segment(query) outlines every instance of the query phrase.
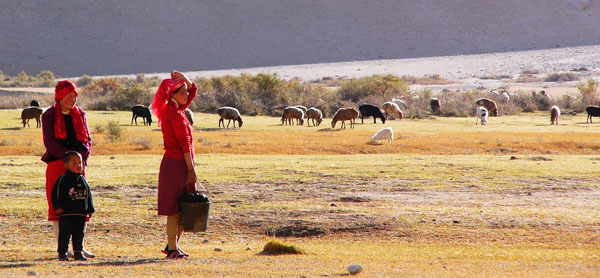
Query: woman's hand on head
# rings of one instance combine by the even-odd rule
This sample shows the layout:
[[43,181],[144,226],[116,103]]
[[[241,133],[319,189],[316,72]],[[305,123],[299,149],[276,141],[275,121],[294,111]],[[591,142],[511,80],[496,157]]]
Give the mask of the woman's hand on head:
[[175,70],[171,72],[171,79],[172,79],[177,82],[182,81],[184,81],[187,85],[189,89],[191,86],[191,81],[182,73]]

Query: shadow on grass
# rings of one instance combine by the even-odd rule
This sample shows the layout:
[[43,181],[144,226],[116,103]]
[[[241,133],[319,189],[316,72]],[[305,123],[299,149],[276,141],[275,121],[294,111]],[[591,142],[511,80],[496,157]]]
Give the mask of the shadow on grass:
[[345,129],[337,128],[338,129],[332,128],[323,128],[316,130],[320,132],[329,131],[333,131],[338,132],[342,130],[343,130]]
[[194,127],[194,130],[197,131],[218,131],[223,129],[220,128],[204,128]]
[[20,130],[23,128],[19,127],[10,127],[6,128],[1,128],[0,130]]
[[95,262],[82,263],[79,265],[86,266],[127,266],[138,265],[149,264],[158,263],[165,260],[156,258],[151,258],[153,259],[141,259],[129,261],[127,260],[115,260],[111,261]]
[[36,264],[30,263],[17,263],[15,264],[0,264],[0,269],[21,268],[26,267],[31,267],[35,265]]

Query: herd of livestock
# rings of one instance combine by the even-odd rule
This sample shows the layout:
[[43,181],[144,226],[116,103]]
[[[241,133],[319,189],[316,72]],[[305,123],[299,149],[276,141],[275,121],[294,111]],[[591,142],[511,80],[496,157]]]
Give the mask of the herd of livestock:
[[[372,117],[375,124],[378,117],[383,124],[388,118],[392,116],[396,119],[401,119],[405,116],[400,108],[399,104],[407,107],[406,103],[401,100],[395,100],[392,102],[384,102],[381,108],[377,106],[369,104],[362,104],[357,109],[353,107],[346,107],[338,109],[333,116],[330,127],[334,128],[338,122],[341,122],[341,128],[346,128],[345,122],[349,120],[350,128],[354,128],[355,121],[359,116],[364,124],[364,117]],[[323,114],[318,108],[314,107],[307,108],[301,105],[286,107],[283,111],[281,119],[282,125],[303,125],[306,118],[307,125],[319,126],[323,119]],[[480,123],[484,126],[487,122],[488,116],[498,116],[498,108],[495,101],[487,98],[482,98],[475,102],[476,108],[476,124]],[[244,124],[240,113],[237,108],[229,107],[221,107],[216,111],[220,118],[218,124],[219,127],[229,128],[232,120],[234,129],[237,123],[239,129]],[[21,116],[23,127],[29,126],[29,119],[36,119],[36,127],[41,128],[41,115],[43,111],[38,100],[33,100],[27,108],[23,109]],[[141,105],[132,106],[132,117],[131,124],[135,123],[137,126],[137,118],[142,117],[144,125],[151,125],[152,121],[152,116],[149,107]],[[600,117],[600,107],[596,106],[590,106],[586,108],[587,115],[586,122],[592,122],[592,117]],[[441,104],[439,99],[435,98],[431,98],[429,104],[432,114],[441,114]],[[555,105],[550,108],[551,124],[558,125],[558,119],[560,115],[560,108]],[[191,124],[193,125],[193,112],[186,108],[185,113]],[[504,96],[508,100],[509,96],[504,91],[501,96]],[[224,120],[228,120],[227,127],[225,127]]]

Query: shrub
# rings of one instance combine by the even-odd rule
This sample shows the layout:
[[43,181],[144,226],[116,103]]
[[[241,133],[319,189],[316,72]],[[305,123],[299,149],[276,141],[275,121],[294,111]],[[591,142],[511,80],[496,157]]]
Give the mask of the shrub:
[[262,254],[280,255],[285,254],[307,254],[303,250],[293,245],[289,244],[287,244],[277,239],[272,239],[263,247]]
[[27,75],[23,70],[20,73],[13,77],[11,77],[1,72],[0,73],[0,86],[5,87],[55,87],[55,79],[54,74],[50,71],[42,71],[36,76],[31,76]]
[[105,129],[105,126],[101,125],[102,124],[98,124],[94,126],[94,129],[96,133],[104,133]]
[[537,82],[541,81],[543,79],[533,76],[535,75],[529,74],[522,74],[517,78],[516,82],[520,83],[524,83]]
[[554,73],[549,75],[543,80],[546,82],[563,82],[579,80],[580,79],[578,75],[574,73]]
[[138,149],[143,150],[147,150],[152,148],[153,144],[153,143],[152,139],[146,136],[142,136],[140,137],[136,137],[132,138],[130,142],[133,144],[138,146]]
[[577,86],[580,94],[582,98],[582,102],[587,106],[592,105],[594,104],[600,83],[600,82],[593,79],[588,79],[586,83],[579,83]]
[[106,131],[107,131],[106,135],[108,140],[112,143],[116,142],[117,141],[122,137],[123,131],[123,130],[119,125],[117,121],[109,121],[106,126]]

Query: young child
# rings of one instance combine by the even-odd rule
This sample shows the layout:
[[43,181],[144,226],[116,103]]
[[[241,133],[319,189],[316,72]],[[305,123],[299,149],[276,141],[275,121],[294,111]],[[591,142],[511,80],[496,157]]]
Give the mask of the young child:
[[59,218],[58,257],[59,261],[68,261],[67,253],[69,241],[72,235],[72,242],[74,254],[74,259],[83,261],[87,260],[86,256],[82,254],[86,215],[92,215],[95,211],[89,185],[82,174],[82,156],[77,152],[73,151],[69,151],[64,154],[62,158],[65,165],[66,171],[57,181],[53,189],[51,199],[52,204]]

